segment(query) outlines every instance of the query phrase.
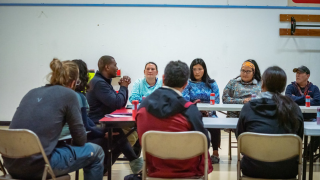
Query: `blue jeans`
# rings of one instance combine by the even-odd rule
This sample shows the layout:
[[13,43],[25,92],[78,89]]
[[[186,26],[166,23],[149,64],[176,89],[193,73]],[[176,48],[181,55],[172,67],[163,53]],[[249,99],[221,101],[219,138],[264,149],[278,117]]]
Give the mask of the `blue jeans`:
[[56,176],[60,176],[77,170],[83,168],[84,174],[84,180],[103,180],[103,172],[104,168],[103,164],[104,158],[104,153],[101,147],[95,144],[87,143],[83,146],[76,146],[64,145],[60,147],[55,148],[53,152],[50,160],[50,164]]

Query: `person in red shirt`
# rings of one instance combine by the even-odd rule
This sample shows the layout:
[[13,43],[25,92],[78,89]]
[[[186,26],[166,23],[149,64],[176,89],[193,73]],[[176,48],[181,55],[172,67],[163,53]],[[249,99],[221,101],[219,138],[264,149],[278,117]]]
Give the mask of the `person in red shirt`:
[[[144,133],[151,130],[172,132],[195,131],[201,131],[207,138],[208,146],[210,143],[207,130],[203,127],[202,116],[195,104],[184,99],[181,93],[187,85],[189,76],[189,68],[186,63],[179,61],[172,61],[167,64],[163,77],[163,87],[156,90],[142,101],[139,107],[136,118],[137,124],[137,130],[140,141]],[[147,162],[148,176],[153,177],[170,178],[203,176],[204,168],[204,155],[185,160],[165,160],[154,157],[147,153]],[[209,169],[208,173],[212,172],[213,168],[209,158],[208,160]]]

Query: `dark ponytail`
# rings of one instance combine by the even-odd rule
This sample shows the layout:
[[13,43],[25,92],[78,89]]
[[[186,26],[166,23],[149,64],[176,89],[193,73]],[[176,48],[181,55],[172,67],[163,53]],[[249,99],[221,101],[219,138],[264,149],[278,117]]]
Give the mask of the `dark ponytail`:
[[89,81],[87,65],[85,62],[80,59],[76,59],[71,61],[75,63],[78,65],[79,69],[79,78],[81,82],[80,84],[76,86],[75,91],[77,92],[81,92],[85,95],[87,90],[89,89],[88,81]]
[[283,127],[284,129],[290,133],[295,133],[299,127],[299,121],[296,114],[295,113],[295,102],[290,98],[281,94],[284,90],[286,85],[287,79],[287,78],[286,74],[284,70],[277,66],[273,66],[268,68],[267,68],[263,74],[262,79],[262,86],[266,88],[267,90],[268,91],[273,93],[273,97],[272,98],[276,104],[277,106],[277,113],[279,125]]

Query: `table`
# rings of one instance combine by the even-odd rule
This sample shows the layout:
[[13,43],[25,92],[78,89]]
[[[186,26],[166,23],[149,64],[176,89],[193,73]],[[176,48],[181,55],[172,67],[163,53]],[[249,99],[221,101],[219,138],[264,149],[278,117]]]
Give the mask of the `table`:
[[[320,125],[317,125],[316,122],[304,122],[304,149],[306,152],[307,148],[308,140],[308,136],[311,136],[310,149],[313,149],[314,144],[313,142],[313,138],[316,136],[320,136]],[[309,168],[309,180],[312,180],[313,178],[313,154],[314,153],[310,152],[310,158],[309,156],[310,161]],[[306,180],[306,155],[304,152],[303,157],[304,155],[303,162],[303,180]]]
[[[200,111],[202,110],[207,111],[241,111],[243,104],[219,104],[211,105],[208,103],[197,103],[197,106]],[[320,107],[320,106],[313,106],[309,107],[303,106],[299,106],[303,114],[304,113],[317,113],[317,108]]]
[[[135,119],[131,116],[127,117],[119,117],[115,118],[105,117],[98,121],[102,124],[102,127],[107,127],[108,129],[108,150],[107,157],[108,159],[107,164],[108,176],[108,180],[111,180],[112,168],[112,136],[113,128],[119,128],[130,127],[135,126]],[[123,108],[115,111],[111,114],[126,114],[131,113],[132,115],[132,110]]]
[[219,104],[211,105],[208,103],[197,103],[197,106],[200,111],[202,110],[205,111],[214,111],[212,110],[221,111],[241,111],[241,110],[243,106],[243,104]]
[[[113,128],[118,128],[134,126],[135,122],[134,118],[130,117],[120,118],[105,118],[107,117],[100,119],[100,123],[109,128],[108,131],[108,137],[111,137],[111,138],[108,139],[108,145],[110,149],[109,148],[107,156],[108,158],[108,180],[111,180],[112,162],[112,150],[111,152],[112,145],[112,132]],[[238,118],[218,118],[204,117],[203,119],[204,127],[206,128],[229,129],[236,129],[236,127],[238,122]],[[307,149],[308,137],[309,136],[311,136],[311,140],[314,136],[320,136],[320,125],[316,125],[316,122],[304,122],[304,133],[305,137],[304,142],[304,148]],[[313,170],[313,161],[310,161],[309,180],[312,180]],[[303,180],[307,179],[306,178],[306,162],[304,157],[303,164]],[[117,111],[113,112],[116,114],[131,111],[129,110],[122,110],[124,109]],[[313,155],[312,152],[310,155],[310,159],[313,159]],[[235,105],[231,108],[235,109]]]
[[210,128],[225,129],[236,129],[237,124],[238,122],[238,118],[219,118],[203,117],[203,121],[205,129],[206,128]]

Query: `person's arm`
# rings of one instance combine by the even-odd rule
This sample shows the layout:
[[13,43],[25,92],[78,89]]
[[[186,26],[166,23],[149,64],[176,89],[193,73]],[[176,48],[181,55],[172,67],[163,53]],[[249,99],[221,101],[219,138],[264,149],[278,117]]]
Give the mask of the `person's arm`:
[[78,99],[75,93],[68,96],[67,95],[67,100],[65,97],[65,102],[67,102],[66,110],[66,114],[65,119],[66,117],[66,122],[68,123],[70,132],[73,140],[73,145],[78,146],[82,146],[86,143],[87,139],[87,135],[83,124],[82,119],[79,102],[78,103]]
[[295,96],[294,93],[295,95],[294,90],[294,86],[292,85],[288,85],[285,92],[285,95],[289,97],[295,102],[300,105],[304,104],[305,102],[305,96]]
[[207,129],[205,128],[204,127],[202,119],[202,116],[198,109],[196,105],[192,104],[194,105],[190,105],[190,106],[184,113],[185,116],[188,120],[192,126],[193,129],[192,130],[201,132],[207,137],[208,149],[210,146],[210,140],[209,138]]
[[240,113],[239,119],[237,125],[236,131],[235,134],[237,139],[238,137],[241,133],[245,132],[245,119],[246,121],[245,116],[246,112],[250,109],[246,108],[250,105],[249,104],[245,104]]
[[222,99],[224,104],[244,104],[242,98],[236,98],[232,97],[234,96],[234,82],[233,84],[231,79],[224,89],[223,94],[223,95]]
[[121,86],[117,94],[115,90],[114,90],[112,86],[104,82],[97,82],[95,85],[95,92],[94,92],[101,102],[112,109],[119,109],[125,106],[128,98],[128,88],[124,86]]
[[215,104],[219,104],[220,102],[220,95],[218,86],[216,82],[214,82],[214,84],[213,82],[211,86],[212,88],[214,94],[215,92]]
[[134,82],[133,87],[131,93],[131,97],[130,95],[129,101],[132,103],[133,100],[138,100],[140,103],[142,99],[142,96],[140,90],[140,82],[141,82],[138,78],[138,80]]
[[189,82],[188,84],[182,93],[182,95],[184,98],[185,99],[188,101],[190,101],[190,90],[189,89],[190,87]]
[[319,88],[316,86],[315,85],[313,96],[310,101],[310,105],[313,106],[320,106],[320,95]]

